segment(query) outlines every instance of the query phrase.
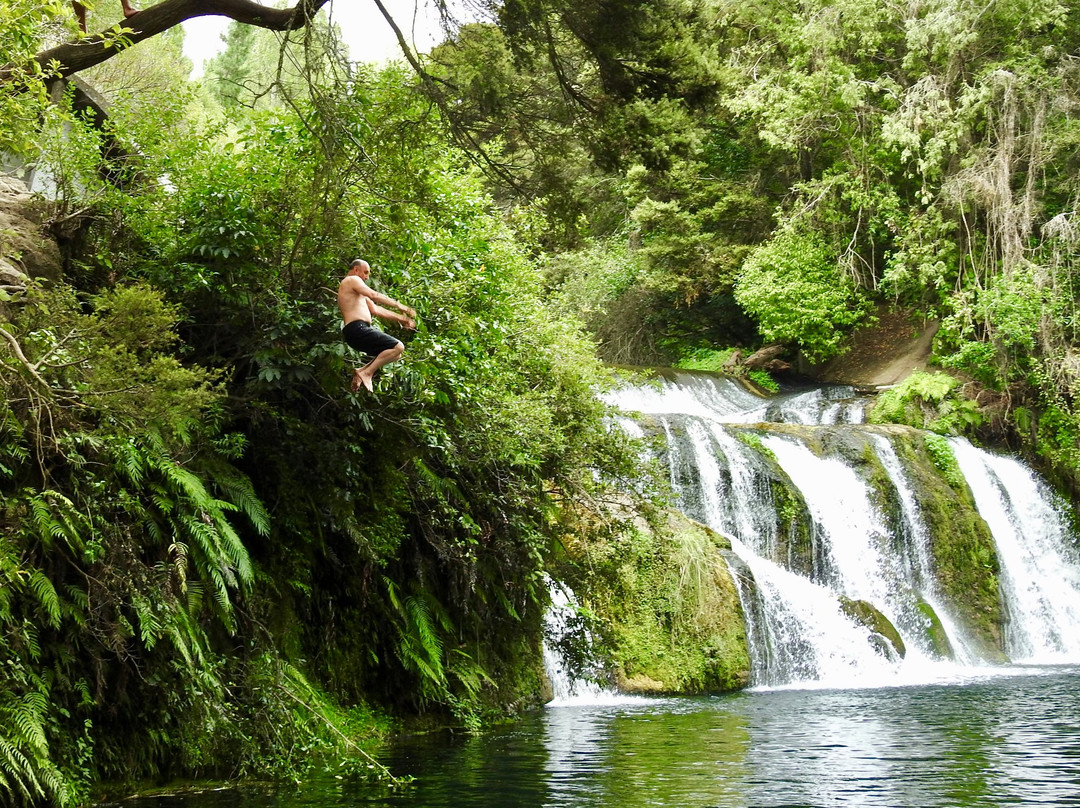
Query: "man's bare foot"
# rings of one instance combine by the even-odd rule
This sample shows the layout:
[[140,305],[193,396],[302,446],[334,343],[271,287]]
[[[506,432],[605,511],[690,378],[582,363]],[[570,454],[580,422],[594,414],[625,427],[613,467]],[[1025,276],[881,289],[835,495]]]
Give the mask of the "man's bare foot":
[[354,370],[353,378],[351,384],[351,392],[357,392],[362,384],[362,380],[360,370]]
[[135,8],[129,3],[123,3],[123,11],[125,18],[129,18],[140,12],[140,9]]
[[362,373],[358,373],[358,381],[361,382],[367,391],[373,393],[373,385],[371,377],[367,375]]

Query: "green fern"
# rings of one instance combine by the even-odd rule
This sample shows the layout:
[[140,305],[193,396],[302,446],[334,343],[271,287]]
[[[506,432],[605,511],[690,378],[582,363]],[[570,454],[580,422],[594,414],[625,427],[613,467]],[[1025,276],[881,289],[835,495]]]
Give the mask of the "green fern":
[[30,497],[30,505],[33,524],[39,537],[46,548],[51,547],[54,541],[61,541],[69,548],[81,554],[84,548],[82,534],[90,531],[85,519],[68,497],[55,490],[45,490]]
[[61,606],[59,597],[50,579],[39,570],[35,570],[29,577],[29,587],[38,599],[46,616],[46,623],[53,628],[59,628],[61,616]]
[[151,651],[161,635],[163,627],[161,622],[155,612],[154,604],[148,598],[137,595],[132,599],[132,606],[138,622],[140,639],[146,649]]
[[19,795],[28,803],[36,804],[47,799],[60,806],[70,802],[69,790],[61,773],[51,761],[46,732],[46,717],[50,704],[45,684],[33,674],[28,675],[35,688],[19,696],[7,691],[0,699],[0,794]]
[[446,701],[450,695],[446,665],[444,661],[444,636],[452,633],[454,626],[449,614],[429,590],[425,590],[403,597],[395,583],[384,577],[390,601],[399,617],[396,653],[403,666],[419,676],[421,693],[428,697]]

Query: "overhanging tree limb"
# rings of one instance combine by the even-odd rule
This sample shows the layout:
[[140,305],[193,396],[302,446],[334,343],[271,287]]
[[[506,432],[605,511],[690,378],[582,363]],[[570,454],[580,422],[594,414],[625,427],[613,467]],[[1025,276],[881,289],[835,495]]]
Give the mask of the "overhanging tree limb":
[[[288,31],[302,29],[329,0],[298,0],[293,8],[278,9],[249,0],[165,0],[128,18],[122,25],[133,32],[124,37],[132,45],[161,33],[189,19],[202,16],[224,16],[241,23],[278,31]],[[98,35],[77,42],[65,43],[38,53],[34,58],[44,73],[52,77],[66,77],[105,61],[118,52],[112,37]],[[8,80],[16,74],[12,66],[0,68],[0,80]]]

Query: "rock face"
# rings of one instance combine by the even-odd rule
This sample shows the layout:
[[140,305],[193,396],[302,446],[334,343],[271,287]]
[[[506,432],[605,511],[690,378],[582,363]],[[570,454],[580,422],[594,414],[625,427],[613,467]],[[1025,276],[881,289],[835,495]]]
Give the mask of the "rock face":
[[28,192],[24,184],[15,178],[0,176],[0,290],[10,295],[23,291],[29,278],[44,278],[57,281],[61,277],[62,263],[60,252],[55,241],[45,230],[45,213],[44,204]]
[[901,636],[895,627],[882,612],[866,600],[854,600],[842,596],[840,599],[843,612],[870,630],[870,641],[873,648],[887,658],[905,658],[907,651]]
[[603,553],[594,548],[584,569],[590,569],[590,579],[575,581],[575,590],[586,609],[597,617],[614,684],[625,692],[663,694],[695,694],[736,690],[749,685],[750,661],[743,614],[736,587],[722,553],[731,547],[726,539],[705,526],[671,510],[662,529],[653,529],[640,523],[626,546]]

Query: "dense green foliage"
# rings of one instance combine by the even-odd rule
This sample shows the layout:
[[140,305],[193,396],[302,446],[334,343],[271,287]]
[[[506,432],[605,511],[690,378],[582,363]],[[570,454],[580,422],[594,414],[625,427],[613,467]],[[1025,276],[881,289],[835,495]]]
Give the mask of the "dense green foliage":
[[[590,338],[610,362],[716,365],[728,349],[776,341],[814,361],[842,353],[848,332],[891,304],[941,321],[936,358],[955,376],[918,374],[880,399],[874,418],[1018,441],[1080,491],[1080,337],[1077,333],[1080,10],[1052,0],[881,6],[844,0],[787,5],[705,0],[515,0],[497,5],[495,23],[465,25],[424,61],[425,75],[357,67],[322,22],[284,39],[235,25],[203,83],[188,82],[179,29],[109,59],[90,76],[112,104],[104,132],[46,102],[41,83],[13,74],[0,104],[0,148],[49,168],[59,188],[51,222],[65,256],[65,280],[9,302],[0,334],[0,516],[0,790],[9,801],[77,804],[99,780],[297,770],[317,759],[335,762],[393,713],[472,726],[536,698],[546,567],[601,591],[650,594],[647,611],[604,614],[624,672],[699,690],[738,684],[743,668],[737,630],[706,619],[724,611],[698,604],[712,540],[629,528],[604,505],[643,487],[633,451],[607,429],[595,392],[607,383]],[[354,357],[340,341],[334,287],[356,254],[373,261],[375,285],[420,312],[403,361],[384,370],[373,397],[346,391]],[[949,594],[976,593],[969,620],[993,645],[995,565],[979,520],[934,547]],[[15,67],[72,25],[68,3],[9,1],[0,17],[0,60]],[[926,506],[932,522],[965,495],[940,483]],[[677,636],[702,647],[656,668],[660,645]],[[948,443],[932,436],[918,449],[949,474]],[[786,499],[782,514],[798,544],[797,502]]]
[[982,418],[975,400],[961,396],[961,385],[958,379],[945,373],[930,373],[916,371],[898,384],[880,394],[867,417],[871,423],[900,423],[945,434],[962,434],[966,431],[981,424]]
[[0,154],[22,152],[33,148],[39,118],[44,112],[47,99],[46,86],[38,80],[42,75],[41,67],[31,59],[40,47],[43,28],[54,24],[53,19],[62,14],[67,4],[59,0],[5,0],[0,18],[0,66],[9,66],[13,73],[6,79],[11,91],[0,92],[0,120],[5,122],[0,128]]
[[[351,757],[394,716],[419,716],[469,727],[535,702],[540,693],[541,618],[547,599],[545,560],[570,528],[587,541],[586,511],[639,476],[627,439],[609,431],[596,391],[611,383],[574,320],[552,317],[526,246],[503,222],[464,156],[445,143],[438,115],[401,69],[313,68],[277,85],[283,104],[225,104],[186,85],[155,94],[154,66],[142,63],[147,75],[137,91],[99,76],[112,105],[106,134],[75,116],[45,123],[32,156],[51,167],[60,189],[53,220],[65,220],[66,278],[13,301],[0,338],[0,380],[6,393],[0,449],[1,576],[0,791],[5,801],[80,804],[96,783],[193,775],[287,774]],[[374,396],[349,393],[350,369],[361,361],[341,341],[335,287],[357,253],[372,260],[375,286],[418,309],[418,328],[405,334],[406,359],[380,374]],[[138,154],[99,171],[107,137]],[[328,65],[327,52],[314,52],[311,65]]]
[[960,393],[991,409],[982,418],[986,438],[1016,440],[1080,491],[1080,426],[1074,402],[1077,391],[1076,283],[1080,147],[1077,47],[1080,18],[1076,8],[1053,0],[998,3],[986,8],[949,0],[904,7],[833,1],[788,5],[676,0],[581,5],[563,0],[521,0],[501,6],[498,29],[469,27],[432,57],[449,86],[463,125],[515,170],[516,186],[496,177],[500,196],[511,202],[536,199],[551,223],[546,246],[565,251],[549,279],[566,306],[583,312],[608,359],[625,363],[673,363],[692,351],[779,341],[815,360],[843,351],[847,332],[872,317],[870,303],[919,313],[944,322],[936,344],[940,364],[973,382]]

